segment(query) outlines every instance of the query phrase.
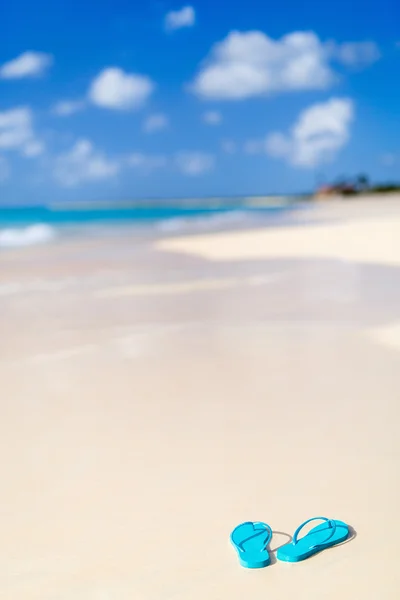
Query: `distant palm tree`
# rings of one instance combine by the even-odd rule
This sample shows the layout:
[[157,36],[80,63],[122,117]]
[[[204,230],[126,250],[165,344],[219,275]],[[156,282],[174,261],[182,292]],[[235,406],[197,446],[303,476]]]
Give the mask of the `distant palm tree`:
[[356,180],[356,185],[357,189],[359,192],[363,192],[367,191],[370,187],[370,184],[368,176],[364,174],[359,174]]

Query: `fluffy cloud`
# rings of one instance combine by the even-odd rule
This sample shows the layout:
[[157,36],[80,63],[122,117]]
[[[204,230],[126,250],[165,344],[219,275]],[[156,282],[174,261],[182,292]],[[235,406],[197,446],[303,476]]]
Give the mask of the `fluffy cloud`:
[[143,126],[143,130],[147,133],[153,133],[167,128],[169,124],[169,120],[168,120],[167,116],[161,113],[157,113],[149,116],[144,122]]
[[278,40],[273,40],[260,31],[241,32],[233,31],[221,42],[214,46],[204,66],[198,74],[191,89],[198,95],[207,99],[222,99],[239,100],[272,92],[308,89],[322,89],[328,87],[334,80],[334,75],[327,63],[323,44],[313,32],[297,32],[289,34]]
[[34,158],[41,155],[45,152],[45,147],[44,142],[34,139],[27,142],[22,149],[22,155],[28,158]]
[[222,120],[222,116],[220,112],[216,111],[208,111],[204,113],[203,118],[204,122],[210,125],[216,125],[220,124]]
[[354,108],[351,100],[344,98],[333,98],[326,102],[313,105],[302,112],[288,134],[273,133],[266,138],[265,149],[267,153],[274,157],[283,159],[295,166],[305,168],[312,168],[322,163],[330,162],[347,142],[349,138],[349,130],[354,114]]
[[43,75],[46,71],[53,63],[53,59],[52,55],[40,52],[27,51],[16,58],[4,64],[0,68],[0,78],[7,79],[14,79],[32,77],[37,77]]
[[191,6],[184,6],[181,10],[168,12],[165,18],[165,22],[164,23],[166,31],[171,31],[175,30],[194,26],[196,17],[194,8]]
[[215,160],[213,155],[201,152],[180,152],[175,157],[175,161],[178,168],[183,174],[190,176],[197,176],[211,170],[214,166]]
[[44,151],[44,145],[36,137],[33,127],[33,118],[31,109],[28,107],[20,107],[0,112],[0,149],[5,150],[12,150],[20,152],[23,156],[30,157],[37,156]]
[[237,149],[237,145],[233,140],[227,139],[226,140],[222,140],[221,145],[222,150],[227,154],[233,154],[235,153]]
[[226,38],[214,46],[190,87],[191,91],[202,98],[213,100],[239,100],[273,93],[325,89],[334,84],[338,77],[331,67],[331,62],[335,60],[347,65],[366,65],[379,57],[379,51],[376,45],[371,42],[358,43],[354,42],[338,45],[334,43],[323,43],[314,32],[294,32],[275,40],[260,31],[252,31],[246,32],[232,31]]
[[84,183],[108,179],[116,175],[120,169],[120,165],[118,161],[109,160],[105,155],[95,149],[92,143],[84,138],[76,142],[69,152],[62,154],[56,159],[54,171],[54,177],[62,186],[71,187]]
[[138,152],[129,155],[126,162],[129,166],[138,170],[142,173],[147,174],[157,169],[162,168],[166,166],[168,161],[166,157],[162,155],[150,155]]
[[91,84],[89,92],[89,98],[94,104],[104,108],[119,110],[132,110],[140,108],[147,100],[154,90],[155,86],[151,79],[146,76],[130,73],[126,73],[121,69],[116,67],[113,67],[102,70]]
[[85,108],[85,102],[81,100],[71,101],[70,99],[65,101],[61,101],[55,104],[52,109],[52,113],[57,116],[64,117],[69,116],[78,112],[79,112]]
[[0,156],[0,182],[4,182],[9,177],[10,173],[8,162],[4,157]]
[[332,43],[327,45],[328,53],[330,52],[333,58],[345,65],[358,68],[367,66],[379,60],[380,56],[380,52],[378,47],[373,41],[368,41],[364,42],[349,42],[341,44]]
[[29,142],[33,136],[32,125],[32,115],[31,110],[27,107],[20,107],[1,112],[0,113],[0,148],[8,150],[13,149],[19,149]]

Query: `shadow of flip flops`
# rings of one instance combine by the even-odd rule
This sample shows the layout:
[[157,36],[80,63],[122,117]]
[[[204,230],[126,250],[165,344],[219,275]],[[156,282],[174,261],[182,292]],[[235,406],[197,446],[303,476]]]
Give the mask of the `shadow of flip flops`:
[[[277,562],[276,553],[280,547],[284,546],[292,541],[292,536],[284,532],[278,531],[273,531],[273,536],[271,542],[268,546],[273,546],[272,548],[268,547],[269,551],[271,560],[271,564],[275,564]],[[275,539],[278,538],[278,540]],[[278,543],[278,545],[275,544]]]

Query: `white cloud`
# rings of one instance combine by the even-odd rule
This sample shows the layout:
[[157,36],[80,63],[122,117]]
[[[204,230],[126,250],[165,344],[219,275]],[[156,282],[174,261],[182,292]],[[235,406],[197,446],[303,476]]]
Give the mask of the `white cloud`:
[[24,157],[30,158],[34,158],[41,155],[45,152],[45,144],[41,141],[33,139],[35,140],[28,141],[22,149],[22,153]]
[[290,33],[277,40],[271,38],[261,31],[243,32],[233,31],[222,41],[214,45],[190,87],[191,91],[201,98],[215,100],[238,100],[280,92],[326,89],[336,82],[338,77],[330,64],[335,61],[351,67],[362,67],[376,61],[380,55],[378,46],[373,42],[350,42],[339,44],[333,42],[323,43],[315,33],[308,31]]
[[32,125],[32,115],[31,110],[27,107],[20,107],[1,112],[0,113],[0,148],[8,150],[13,149],[18,149],[31,140],[33,136]]
[[10,174],[10,170],[8,162],[4,157],[0,156],[0,182],[3,182],[7,180]]
[[184,6],[181,10],[168,12],[165,18],[165,22],[164,23],[166,31],[171,31],[175,30],[194,26],[196,18],[195,11],[192,6]]
[[222,140],[221,145],[222,150],[226,153],[228,154],[232,154],[236,153],[237,148],[237,144],[232,140],[228,139],[224,140]]
[[162,168],[166,166],[168,161],[166,157],[162,155],[150,155],[138,152],[136,152],[127,157],[127,164],[133,168],[140,170],[143,173],[147,174],[157,169]]
[[33,118],[31,109],[28,107],[18,107],[6,111],[0,112],[0,149],[8,151],[18,151],[24,156],[31,157],[36,156],[44,151],[44,145],[36,136],[33,127]]
[[347,142],[349,138],[349,130],[354,114],[353,102],[349,99],[343,98],[333,98],[326,102],[312,105],[301,113],[298,119],[288,134],[274,133],[266,137],[265,148],[267,153],[274,157],[283,159],[295,166],[305,168],[312,168],[322,163],[330,162]]
[[53,56],[42,52],[26,51],[16,58],[4,64],[0,68],[0,78],[7,79],[14,79],[30,77],[37,77],[43,75],[53,62]]
[[147,133],[153,133],[167,128],[169,124],[169,120],[168,120],[167,116],[161,113],[157,113],[149,116],[144,122],[143,126],[143,130]]
[[214,166],[215,160],[213,155],[201,152],[181,152],[176,155],[175,160],[177,166],[180,171],[186,175],[191,176],[197,176],[211,170]]
[[376,43],[371,41],[366,41],[364,42],[349,42],[341,44],[332,43],[327,45],[328,50],[334,58],[345,65],[352,67],[364,67],[377,61],[381,55],[378,47]]
[[204,113],[203,118],[204,122],[210,125],[216,125],[220,124],[222,120],[222,116],[220,112],[216,111],[208,111]]
[[122,69],[115,67],[110,67],[101,71],[91,84],[89,92],[89,98],[94,104],[104,108],[119,110],[131,110],[140,108],[147,100],[154,90],[155,86],[151,79],[146,76],[132,73],[125,73]]
[[254,96],[258,96],[274,92],[327,88],[334,82],[335,76],[327,61],[325,47],[313,32],[297,32],[291,33],[275,41],[260,31],[239,32],[234,30],[224,40],[213,47],[209,56],[194,81],[192,91],[199,96],[208,99],[240,100]]
[[62,186],[71,187],[84,183],[103,180],[111,178],[119,172],[120,168],[120,164],[118,161],[109,159],[102,153],[96,150],[91,142],[85,139],[79,139],[73,146],[71,150],[61,155],[56,159],[54,173],[55,178]]
[[78,112],[79,112],[85,108],[85,102],[81,100],[77,100],[73,101],[69,100],[64,100],[66,101],[61,101],[55,104],[52,109],[52,113],[58,116],[64,117],[69,116]]

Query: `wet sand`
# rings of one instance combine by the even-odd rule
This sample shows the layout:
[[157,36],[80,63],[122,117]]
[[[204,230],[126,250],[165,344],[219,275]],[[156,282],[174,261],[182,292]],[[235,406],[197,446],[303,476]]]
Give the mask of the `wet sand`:
[[[0,403],[1,492],[0,598],[16,600],[210,600],[256,598],[315,600],[350,598],[395,600],[399,597],[400,575],[397,565],[397,542],[400,530],[399,432],[400,368],[400,201],[379,199],[379,203],[367,201],[323,204],[292,226],[245,232],[217,233],[136,243],[128,238],[65,242],[49,246],[0,253],[0,376],[3,388]],[[248,519],[268,521],[275,532],[271,550],[284,543],[300,522],[318,514],[347,521],[354,529],[351,541],[298,564],[275,563],[266,569],[251,572],[240,568],[228,537],[233,526]]]

